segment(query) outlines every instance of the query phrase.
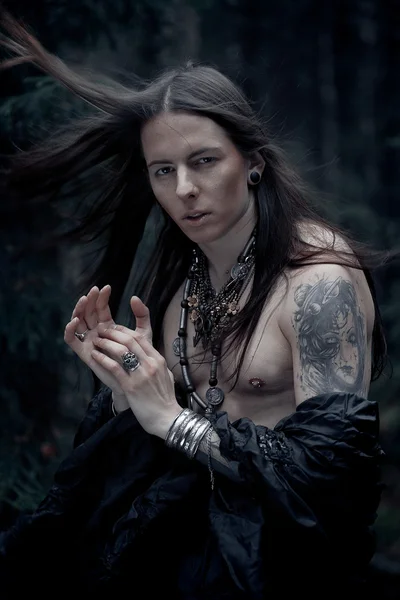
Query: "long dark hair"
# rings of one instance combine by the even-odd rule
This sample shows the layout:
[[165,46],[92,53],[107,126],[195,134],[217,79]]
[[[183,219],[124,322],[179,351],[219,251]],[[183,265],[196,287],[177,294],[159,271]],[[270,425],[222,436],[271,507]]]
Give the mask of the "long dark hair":
[[[46,203],[61,199],[66,185],[70,195],[73,181],[87,185],[86,200],[75,215],[67,236],[81,242],[99,240],[103,243],[100,259],[85,279],[85,286],[112,284],[111,308],[114,315],[120,305],[147,224],[158,215],[158,227],[152,248],[146,256],[135,292],[149,305],[156,347],[160,340],[162,321],[167,305],[183,280],[189,267],[192,243],[158,205],[149,183],[141,148],[140,135],[143,124],[157,114],[166,111],[185,111],[210,118],[223,128],[245,158],[258,151],[266,162],[263,176],[256,192],[259,230],[263,233],[257,237],[254,281],[250,296],[233,327],[230,347],[242,348],[234,374],[236,383],[248,344],[257,324],[266,300],[283,272],[316,262],[330,262],[362,269],[370,287],[376,310],[373,338],[372,380],[379,378],[386,363],[386,344],[371,271],[385,261],[385,256],[353,240],[343,231],[320,216],[314,208],[308,188],[288,162],[282,150],[269,133],[262,117],[255,111],[238,86],[214,67],[190,62],[181,67],[165,70],[153,79],[129,87],[110,80],[100,83],[76,73],[57,57],[47,52],[29,31],[6,14],[2,22],[9,35],[0,42],[16,56],[1,65],[3,69],[20,63],[31,63],[55,78],[75,94],[96,109],[93,115],[80,118],[35,147],[12,156],[2,179],[2,195],[18,207],[24,201]],[[300,223],[313,223],[321,231],[330,232],[331,243],[304,240],[299,231]],[[335,240],[339,236],[352,250],[337,250]],[[93,174],[100,169],[101,181]]]

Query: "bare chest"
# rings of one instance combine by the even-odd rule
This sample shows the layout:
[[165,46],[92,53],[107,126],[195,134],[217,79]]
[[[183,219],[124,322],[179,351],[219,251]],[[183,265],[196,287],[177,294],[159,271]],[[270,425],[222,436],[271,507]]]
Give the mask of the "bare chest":
[[[259,320],[243,358],[243,362],[236,385],[233,387],[236,377],[235,373],[242,355],[242,347],[229,349],[226,342],[222,348],[222,357],[217,370],[218,386],[224,391],[225,399],[220,409],[227,412],[231,421],[247,416],[257,424],[274,427],[279,420],[295,410],[295,404],[293,384],[293,370],[290,346],[280,330],[277,319],[277,298],[272,297],[264,309]],[[180,304],[183,290],[183,284],[170,303],[164,317],[162,336],[162,352],[176,380],[184,387],[179,358],[174,352],[173,343],[177,336],[181,308]],[[201,342],[193,347],[194,326],[188,318],[187,331],[187,353],[189,364],[189,372],[197,393],[204,399],[209,385],[211,358],[211,353],[203,349]],[[248,294],[244,293],[242,304],[246,301]]]

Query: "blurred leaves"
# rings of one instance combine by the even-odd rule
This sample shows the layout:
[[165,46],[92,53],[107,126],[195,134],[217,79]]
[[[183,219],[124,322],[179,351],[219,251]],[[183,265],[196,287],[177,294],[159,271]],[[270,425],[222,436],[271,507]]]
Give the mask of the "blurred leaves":
[[15,96],[6,97],[0,105],[0,128],[1,134],[12,139],[39,139],[49,130],[50,126],[62,123],[67,119],[78,113],[82,114],[86,107],[83,101],[77,99],[66,89],[50,77],[41,75],[36,77],[26,77],[23,83],[24,91]]
[[[24,272],[22,268],[27,266],[19,264],[17,270],[22,271],[19,277],[15,277],[15,272],[7,281],[13,280],[13,284],[6,295],[4,291],[0,291],[0,310],[2,315],[7,315],[7,319],[0,321],[0,335],[8,340],[8,354],[14,354],[17,359],[22,348],[24,360],[33,361],[39,357],[48,363],[59,360],[59,355],[54,353],[54,346],[63,346],[62,330],[56,331],[51,327],[52,335],[54,339],[50,346],[43,343],[49,336],[49,323],[54,324],[59,317],[60,311],[65,312],[66,308],[63,301],[64,296],[61,290],[55,290],[55,280],[46,273],[41,277],[39,269],[35,275]],[[54,302],[59,295],[59,303]]]
[[33,511],[39,504],[48,490],[58,460],[53,462],[52,468],[49,469],[38,452],[36,446],[31,444],[24,448],[24,452],[20,451],[11,461],[9,454],[0,453],[0,472],[2,476],[0,480],[0,508],[2,503],[9,504],[11,508],[18,512],[27,511]]

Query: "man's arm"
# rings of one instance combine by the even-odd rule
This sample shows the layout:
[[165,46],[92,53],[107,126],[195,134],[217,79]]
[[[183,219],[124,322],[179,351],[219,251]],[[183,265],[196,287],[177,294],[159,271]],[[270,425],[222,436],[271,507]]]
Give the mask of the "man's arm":
[[370,298],[366,297],[365,286],[360,284],[363,273],[332,264],[319,264],[303,268],[291,276],[287,294],[280,316],[280,327],[292,348],[295,397],[297,405],[306,399],[324,393],[337,392],[352,393],[367,398],[371,371],[371,329]]

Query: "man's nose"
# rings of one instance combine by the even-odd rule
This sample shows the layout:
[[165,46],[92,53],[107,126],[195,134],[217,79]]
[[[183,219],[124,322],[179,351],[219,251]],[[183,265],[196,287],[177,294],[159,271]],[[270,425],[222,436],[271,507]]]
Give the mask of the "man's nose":
[[184,199],[192,196],[197,194],[197,188],[187,169],[181,169],[183,170],[178,170],[177,175],[177,182],[176,193],[179,198]]

